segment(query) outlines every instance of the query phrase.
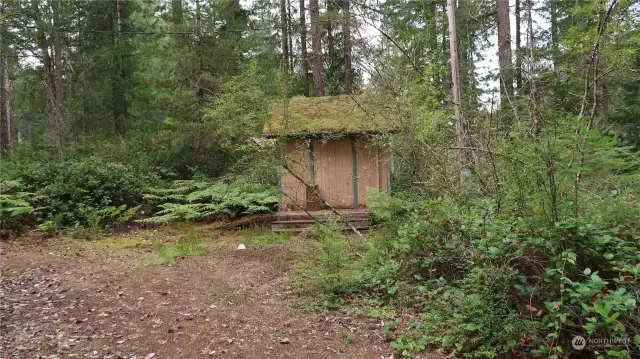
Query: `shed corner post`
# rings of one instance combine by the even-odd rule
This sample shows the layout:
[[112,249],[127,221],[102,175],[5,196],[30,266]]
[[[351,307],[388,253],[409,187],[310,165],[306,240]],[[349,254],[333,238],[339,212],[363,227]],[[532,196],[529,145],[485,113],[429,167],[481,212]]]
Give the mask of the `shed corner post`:
[[310,184],[315,186],[315,168],[314,161],[315,157],[313,143],[313,139],[314,138],[310,137],[306,140],[308,141],[309,157],[309,167],[310,181],[309,179]]

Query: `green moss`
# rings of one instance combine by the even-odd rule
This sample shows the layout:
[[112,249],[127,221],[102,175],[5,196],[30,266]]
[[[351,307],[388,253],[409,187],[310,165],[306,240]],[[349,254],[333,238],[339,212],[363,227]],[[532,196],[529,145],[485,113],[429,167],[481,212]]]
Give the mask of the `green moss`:
[[390,108],[375,103],[373,97],[368,95],[348,96],[299,97],[283,100],[276,100],[271,103],[269,110],[269,118],[264,127],[264,133],[271,136],[286,135],[331,134],[384,133],[394,131],[396,127],[392,118]]

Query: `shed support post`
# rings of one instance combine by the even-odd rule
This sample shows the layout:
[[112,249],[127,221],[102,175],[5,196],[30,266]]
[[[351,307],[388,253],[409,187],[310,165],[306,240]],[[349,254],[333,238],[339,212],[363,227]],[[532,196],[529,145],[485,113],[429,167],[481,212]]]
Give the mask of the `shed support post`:
[[315,185],[315,176],[314,159],[314,155],[313,140],[311,137],[309,140],[308,138],[309,158],[309,164],[310,178],[309,182],[313,185]]

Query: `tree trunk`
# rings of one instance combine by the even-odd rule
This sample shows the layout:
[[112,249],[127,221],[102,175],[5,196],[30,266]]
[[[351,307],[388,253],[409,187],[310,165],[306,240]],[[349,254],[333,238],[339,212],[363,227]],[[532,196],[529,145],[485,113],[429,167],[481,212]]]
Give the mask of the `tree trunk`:
[[57,131],[57,144],[59,155],[61,162],[64,158],[64,133],[65,127],[64,110],[64,95],[62,83],[62,45],[59,16],[58,0],[51,0],[51,6],[53,14],[54,40],[54,68],[53,75],[55,88],[54,89],[54,113]]
[[516,86],[519,91],[522,87],[522,64],[521,41],[521,24],[520,26],[521,18],[521,0],[515,0],[515,20],[516,26],[515,30],[516,32],[515,36],[516,46]]
[[235,33],[231,31],[235,29],[233,27],[235,20],[235,16],[236,12],[240,7],[239,0],[229,0],[225,13],[225,21],[226,35],[228,36]]
[[287,0],[287,29],[288,39],[289,61],[289,72],[294,73],[294,55],[293,46],[292,31],[293,33],[292,21],[291,0]]
[[123,30],[123,25],[121,0],[116,0],[115,3],[116,27],[114,42],[116,54],[116,67],[115,71],[117,74],[113,86],[113,97],[114,103],[113,112],[115,133],[119,135],[125,134],[125,119],[127,118],[128,114],[125,92],[125,73],[123,51],[121,41],[121,34]]
[[[10,103],[10,87],[8,70],[7,49],[4,36],[6,33],[6,26],[4,21],[0,25],[0,158],[2,158],[5,152],[10,149],[12,121]],[[0,14],[4,20],[5,9],[0,7]]]
[[[447,10],[448,3],[442,1],[441,5],[441,9],[443,16],[441,30],[441,34],[442,36],[440,45],[441,49],[439,52],[439,64],[443,64],[443,65],[447,63],[446,56],[447,48],[448,32],[449,28],[445,25],[446,18],[448,13]],[[446,99],[444,85],[445,87],[446,81],[446,71],[440,71],[440,83],[443,87],[441,87],[440,96],[440,102],[445,103]]]
[[548,0],[549,6],[551,27],[550,32],[551,30],[551,42],[552,60],[553,66],[555,69],[557,65],[558,47],[558,34],[557,11],[557,0]]
[[509,6],[509,0],[497,0],[497,16],[498,34],[499,66],[501,95],[501,107],[505,108],[510,98],[512,98],[514,92],[513,85],[513,71],[510,31]]
[[[185,10],[182,3],[182,0],[171,0],[171,20],[173,24],[174,31],[179,32],[184,30],[183,28],[184,16]],[[178,46],[184,46],[188,41],[188,35],[184,34],[176,34],[173,36]]]
[[609,111],[610,99],[609,86],[606,82],[606,79],[603,79],[600,89],[599,97],[601,98],[601,104],[602,118],[599,124],[605,126],[609,124]]
[[528,32],[528,38],[527,40],[528,44],[530,61],[529,70],[529,83],[531,103],[531,114],[533,121],[532,133],[534,138],[538,138],[540,133],[542,124],[538,106],[536,82],[535,74],[536,70],[535,66],[536,62],[534,55],[534,38],[533,27],[532,10],[533,4],[532,0],[527,0],[527,10]]
[[[447,0],[448,11],[449,35],[452,84],[452,91],[456,121],[455,143],[456,147],[461,148],[465,146],[464,141],[464,126],[461,108],[461,103],[460,82],[458,62],[456,29],[455,6],[454,0]],[[458,159],[461,166],[464,166],[463,162],[463,151],[459,149]]]
[[282,64],[282,69],[284,73],[289,73],[289,48],[288,44],[287,11],[287,7],[286,0],[280,0],[280,16],[281,38]]
[[350,0],[343,0],[343,7],[342,7],[344,19],[343,29],[344,43],[344,89],[346,93],[351,94],[353,91],[353,79],[352,56],[351,26],[350,9]]
[[306,96],[310,96],[309,85],[309,61],[307,51],[307,33],[306,29],[305,6],[305,0],[299,0],[300,14],[300,37],[301,47],[302,79],[304,87],[304,92]]
[[[334,0],[326,0],[325,6],[326,6],[325,18],[326,30],[326,47],[327,51],[324,60],[327,63],[326,74],[331,80],[329,83],[334,85],[329,87],[328,94],[333,96],[336,89],[336,83],[342,81],[342,79],[337,77],[336,65],[339,64],[337,60],[339,55],[336,52],[335,40],[333,22],[333,16],[337,11]],[[326,88],[324,92],[327,92]]]
[[434,73],[434,77],[435,87],[440,90],[440,56],[438,46],[438,27],[437,20],[436,16],[437,12],[436,8],[437,6],[435,2],[431,2],[428,6],[428,18],[427,20],[429,32],[429,52],[430,66]]
[[183,16],[184,11],[182,5],[182,0],[172,0],[171,2],[171,6],[172,22],[177,25],[182,24]]
[[[10,147],[10,142],[11,134],[10,136],[11,127],[10,120],[11,122],[9,103],[8,75],[6,58],[5,54],[4,41],[0,41],[0,116],[0,158],[4,156],[4,151],[8,151]],[[3,32],[0,36],[1,36],[5,33]]]
[[[203,74],[203,65],[204,65],[201,47],[201,35],[200,31],[201,27],[201,15],[200,0],[196,0],[195,4],[196,10],[196,40],[195,49],[197,61],[196,89],[197,101],[202,105],[204,102],[204,89],[201,85],[202,78]],[[227,13],[225,19],[227,34],[228,32],[231,21]]]
[[319,21],[319,7],[318,0],[310,0],[311,30],[313,61],[313,75],[315,87],[315,96],[325,96],[324,73],[324,68],[322,52],[321,35],[321,27]]

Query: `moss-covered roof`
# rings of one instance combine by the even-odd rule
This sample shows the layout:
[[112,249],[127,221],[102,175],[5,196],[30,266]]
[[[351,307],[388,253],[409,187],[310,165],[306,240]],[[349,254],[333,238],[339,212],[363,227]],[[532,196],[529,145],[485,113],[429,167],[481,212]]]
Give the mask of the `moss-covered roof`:
[[295,97],[287,100],[274,100],[269,107],[268,120],[264,127],[264,133],[269,136],[288,136],[322,134],[348,134],[371,133],[383,133],[390,132],[395,129],[388,119],[389,109],[374,103],[373,97],[368,95],[358,96]]

